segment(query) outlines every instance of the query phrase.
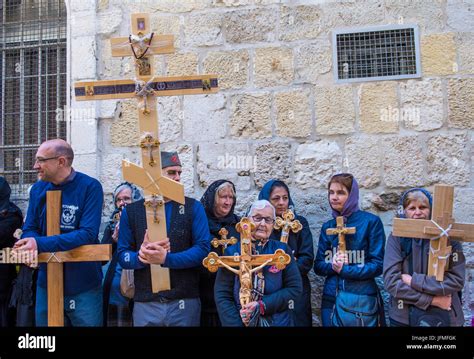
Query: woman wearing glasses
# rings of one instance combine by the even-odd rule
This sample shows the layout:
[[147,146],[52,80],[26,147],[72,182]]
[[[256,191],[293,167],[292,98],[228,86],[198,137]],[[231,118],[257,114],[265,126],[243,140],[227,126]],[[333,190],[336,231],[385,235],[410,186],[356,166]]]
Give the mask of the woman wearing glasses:
[[[323,224],[320,235],[318,249],[314,266],[316,274],[326,277],[323,292],[321,309],[323,326],[376,326],[383,325],[383,308],[375,278],[382,274],[385,239],[384,229],[380,218],[372,214],[359,209],[359,190],[357,180],[350,174],[337,174],[330,179],[328,186],[328,198],[333,218]],[[355,234],[345,234],[346,252],[338,249],[338,235],[327,235],[326,230],[330,228],[336,228],[336,219],[340,216],[344,217],[344,227],[355,227]]]
[[118,240],[120,215],[123,208],[130,203],[140,200],[142,196],[138,188],[134,185],[127,182],[123,182],[117,186],[113,193],[115,209],[110,218],[110,220],[104,231],[101,244],[112,244],[112,249],[113,255],[105,275],[103,289],[104,311],[104,324],[107,326],[132,326],[132,317],[129,308],[129,299],[123,296],[120,289],[120,281],[122,273],[122,269],[118,261],[117,242]]
[[[291,256],[291,261],[282,271],[273,266],[266,266],[262,269],[253,273],[247,270],[246,274],[252,277],[242,275],[240,281],[238,275],[223,267],[218,270],[215,286],[215,299],[219,317],[223,326],[294,326],[294,321],[290,310],[294,305],[296,299],[301,296],[302,288],[301,276],[290,249],[286,244],[270,239],[275,219],[275,209],[267,200],[257,200],[251,207],[249,213],[250,220],[256,225],[252,236],[254,240],[252,248],[253,254],[272,254],[278,249],[282,249]],[[247,285],[251,283],[250,303],[241,308],[239,297],[241,282],[245,280]],[[241,248],[239,243],[225,249],[225,255],[230,256],[240,254]]]
[[[308,222],[305,217],[295,213],[295,207],[288,187],[283,181],[275,180],[271,180],[265,184],[260,193],[258,199],[264,199],[269,201],[275,208],[277,216],[282,217],[283,213],[291,209],[295,215],[295,219],[301,223],[302,229],[296,233],[290,232],[287,242],[293,253],[301,275],[303,286],[303,291],[302,295],[295,303],[294,311],[295,319],[295,326],[312,326],[311,291],[310,282],[308,276],[309,271],[312,269],[314,260],[313,239]],[[282,233],[281,229],[274,229],[270,238],[275,240],[280,241]]]
[[[235,226],[241,219],[234,213],[236,202],[236,191],[233,183],[226,180],[217,180],[210,185],[203,195],[200,201],[205,209],[212,238],[221,239],[220,231],[224,228],[227,232],[227,238],[234,238],[239,239],[241,235],[236,231]],[[201,321],[201,326],[206,327],[212,327],[221,326],[214,298],[214,286],[216,277],[216,273],[212,273],[202,266],[200,276]],[[227,245],[220,245],[217,248],[211,245],[211,251],[222,255]]]

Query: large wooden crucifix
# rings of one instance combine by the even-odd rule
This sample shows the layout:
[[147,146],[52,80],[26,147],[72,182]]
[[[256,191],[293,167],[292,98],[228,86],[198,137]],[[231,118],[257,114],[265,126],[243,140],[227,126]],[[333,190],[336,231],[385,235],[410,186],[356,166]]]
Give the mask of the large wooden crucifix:
[[435,276],[437,281],[444,281],[444,273],[448,266],[452,248],[449,244],[449,239],[466,242],[474,242],[474,224],[456,223],[453,214],[454,187],[445,185],[435,185],[434,189],[433,206],[431,216],[431,220],[395,218],[393,224],[393,235],[399,237],[417,238],[430,240],[430,247],[428,269],[428,276]]
[[291,262],[291,257],[283,249],[277,249],[274,254],[256,255],[252,255],[252,233],[255,228],[255,224],[245,217],[235,226],[241,236],[240,241],[241,247],[241,251],[240,255],[228,256],[218,256],[216,252],[211,252],[203,261],[203,265],[211,272],[216,272],[219,267],[223,267],[239,276],[240,284],[239,299],[242,307],[252,301],[252,274],[260,270],[268,265],[275,265],[278,269],[282,270]]
[[344,217],[339,215],[336,219],[336,228],[329,228],[326,230],[326,234],[329,235],[338,235],[338,251],[344,254],[347,250],[345,235],[348,234],[355,234],[356,232],[356,228],[354,227],[345,227],[344,222]]
[[302,230],[302,226],[299,220],[294,220],[295,216],[293,212],[289,209],[282,214],[282,217],[277,217],[274,225],[274,229],[278,230],[282,230],[280,241],[284,243],[288,243],[288,239],[289,237],[290,231],[297,233]]
[[[151,241],[157,241],[167,237],[164,202],[166,198],[184,205],[184,188],[182,184],[162,176],[158,121],[156,109],[156,96],[171,96],[193,94],[205,94],[216,93],[218,89],[217,76],[209,75],[170,77],[153,77],[152,55],[174,53],[173,39],[173,35],[156,35],[151,31],[149,18],[148,14],[140,13],[131,15],[131,26],[132,34],[128,37],[111,39],[112,56],[118,57],[129,56],[134,56],[136,71],[136,80],[120,80],[76,82],[75,87],[75,97],[79,101],[136,98],[139,103],[139,128],[141,136],[140,146],[142,155],[142,167],[135,165],[126,160],[122,160],[122,171],[124,179],[141,187],[144,191],[148,233]],[[168,269],[157,265],[151,265],[152,289],[154,293],[170,289],[170,278]]]
[[[112,246],[109,244],[98,244],[96,245],[84,245],[68,251],[57,252],[53,253],[40,253],[37,258],[37,263],[47,263],[47,284],[48,318],[48,326],[64,326],[64,263],[77,262],[100,261],[107,261],[111,259],[112,255]],[[46,194],[46,202],[47,236],[51,236],[60,234],[61,201],[61,191],[48,191]],[[0,263],[21,263],[30,262],[32,259],[30,254],[14,250],[10,248],[5,248],[2,252]]]

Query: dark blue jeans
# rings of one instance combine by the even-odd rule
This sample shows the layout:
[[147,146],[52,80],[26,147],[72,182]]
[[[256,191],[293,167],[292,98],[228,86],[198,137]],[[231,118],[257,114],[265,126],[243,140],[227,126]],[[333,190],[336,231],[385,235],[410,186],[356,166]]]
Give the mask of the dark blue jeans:
[[[102,302],[102,287],[100,286],[96,288],[76,295],[64,296],[64,320],[65,326],[90,327],[98,327],[103,325]],[[37,285],[36,306],[36,326],[41,327],[48,325],[47,298],[47,290]]]
[[157,326],[172,327],[176,326],[193,327],[200,325],[201,305],[199,298],[191,298],[187,299],[181,299],[164,302],[134,302],[133,319],[134,326],[140,327],[143,326]]

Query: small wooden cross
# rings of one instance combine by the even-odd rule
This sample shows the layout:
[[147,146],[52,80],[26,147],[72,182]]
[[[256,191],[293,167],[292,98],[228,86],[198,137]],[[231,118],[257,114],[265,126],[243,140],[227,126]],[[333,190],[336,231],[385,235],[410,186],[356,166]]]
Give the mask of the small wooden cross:
[[393,235],[400,237],[417,238],[430,240],[430,248],[428,268],[428,276],[435,276],[437,281],[443,281],[444,277],[444,273],[449,263],[448,259],[451,253],[450,239],[465,242],[474,242],[474,224],[456,223],[453,214],[454,187],[445,185],[435,185],[434,189],[433,206],[431,216],[431,220],[394,218],[393,227]]
[[295,216],[291,209],[287,209],[282,215],[282,217],[277,217],[274,225],[274,229],[278,230],[282,230],[280,241],[284,243],[288,243],[288,240],[290,231],[296,233],[302,230],[302,226],[299,220],[294,220]]
[[[153,77],[153,66],[150,60],[153,55],[174,53],[174,37],[170,35],[155,35],[151,30],[149,16],[144,13],[131,15],[131,24],[132,34],[128,37],[124,37],[111,39],[112,56],[116,57],[133,56],[136,70],[136,80],[85,81],[75,83],[75,99],[81,101],[134,98],[138,100],[139,106],[139,126],[142,139],[140,145],[142,152],[142,168],[126,160],[122,160],[122,171],[124,179],[143,188],[146,197],[145,206],[153,211],[147,211],[147,225],[150,241],[158,241],[167,237],[167,233],[164,206],[155,206],[153,198],[163,200],[165,197],[181,204],[185,203],[183,185],[161,175],[161,165],[156,96],[172,96],[192,94],[212,94],[218,91],[217,75],[204,75],[169,77]],[[155,293],[171,289],[169,269],[156,265],[150,265],[152,280],[152,291]]]
[[336,219],[336,228],[330,228],[326,230],[326,234],[329,235],[338,235],[338,251],[344,254],[347,250],[346,245],[345,235],[348,234],[355,234],[356,232],[356,228],[354,227],[345,227],[344,222],[344,217],[339,215]]
[[232,256],[219,256],[216,252],[211,252],[203,261],[203,265],[211,272],[216,272],[219,267],[223,267],[239,276],[240,284],[239,299],[242,307],[252,301],[252,274],[269,265],[275,265],[278,269],[282,270],[291,262],[291,257],[283,249],[277,249],[274,254],[256,255],[252,255],[252,233],[255,229],[255,225],[249,218],[245,217],[235,226],[237,230],[241,235],[240,241],[241,245],[241,254]]
[[235,237],[227,238],[227,236],[229,233],[225,227],[222,227],[218,233],[221,237],[220,239],[216,238],[215,238],[211,241],[211,245],[215,248],[217,248],[221,245],[225,250],[229,244],[234,245],[232,244],[236,244],[238,240]]
[[[64,326],[64,287],[63,264],[71,262],[106,261],[110,260],[112,256],[112,246],[109,244],[98,244],[94,245],[84,245],[68,251],[49,253],[40,253],[37,258],[38,263],[47,263],[47,285],[48,307],[48,326]],[[47,223],[47,236],[51,236],[60,234],[61,201],[61,191],[48,191],[46,194],[47,207],[46,211]],[[2,251],[0,263],[24,263],[28,255],[25,256],[20,252],[7,248]]]

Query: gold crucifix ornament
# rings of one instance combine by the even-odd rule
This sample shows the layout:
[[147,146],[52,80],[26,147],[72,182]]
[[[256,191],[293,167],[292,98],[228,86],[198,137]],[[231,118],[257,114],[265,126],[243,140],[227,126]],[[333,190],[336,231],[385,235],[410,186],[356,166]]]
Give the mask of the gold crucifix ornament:
[[454,240],[466,242],[474,242],[474,224],[456,223],[453,217],[454,187],[445,185],[435,185],[434,189],[433,206],[431,216],[431,220],[395,218],[393,224],[393,235],[398,237],[417,238],[430,240],[430,247],[428,269],[428,276],[435,276],[437,281],[443,281],[445,271],[448,267],[452,247],[449,244],[449,240]]
[[229,234],[228,230],[224,227],[220,229],[218,233],[221,237],[220,239],[216,238],[215,238],[211,241],[211,245],[215,248],[217,248],[220,246],[222,246],[224,250],[226,249],[228,245],[232,245],[237,243],[237,238],[233,237],[227,238],[228,233]]
[[216,252],[211,252],[203,261],[203,266],[207,268],[210,272],[216,272],[219,267],[223,267],[239,276],[240,284],[239,297],[240,303],[242,307],[252,301],[252,274],[260,270],[269,265],[273,265],[281,271],[291,262],[291,257],[283,249],[277,249],[274,254],[256,255],[252,255],[252,233],[255,229],[255,225],[249,218],[245,217],[235,226],[240,235],[241,251],[240,255],[228,256],[219,256]]
[[284,243],[288,243],[288,240],[290,232],[297,233],[302,230],[303,226],[301,224],[299,220],[294,220],[295,216],[292,210],[288,208],[282,215],[282,217],[277,217],[274,225],[274,229],[278,230],[282,229],[280,241]]
[[346,244],[346,240],[345,238],[346,234],[355,234],[356,232],[356,227],[345,227],[344,222],[344,217],[339,215],[336,219],[336,228],[329,228],[326,230],[326,234],[329,235],[338,235],[338,251],[344,254],[347,250]]
[[149,162],[148,162],[150,166],[155,166],[157,162],[155,160],[153,156],[153,152],[154,150],[159,148],[160,144],[160,142],[155,138],[154,138],[152,133],[146,133],[142,138],[140,142],[140,147],[143,149],[147,149],[149,152]]

